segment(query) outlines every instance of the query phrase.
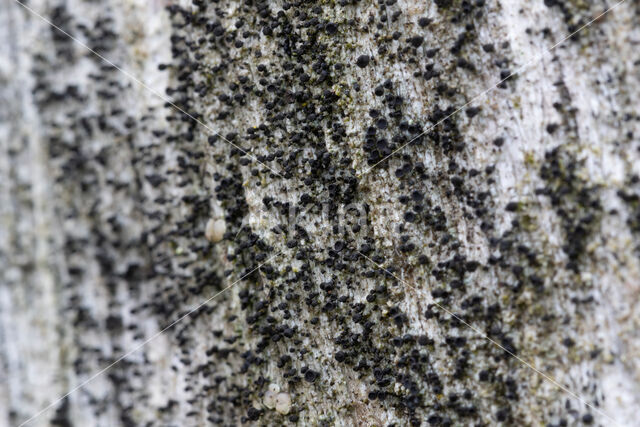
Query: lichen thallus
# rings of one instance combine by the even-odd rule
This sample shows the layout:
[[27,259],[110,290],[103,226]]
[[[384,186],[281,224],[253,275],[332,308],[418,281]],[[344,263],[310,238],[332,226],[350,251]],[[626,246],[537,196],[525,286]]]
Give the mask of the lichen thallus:
[[[479,329],[466,321],[433,299],[432,303],[441,310],[467,327],[484,339],[508,354],[519,362],[545,379],[558,388],[576,399],[588,407],[616,424],[617,424],[615,419],[597,407],[591,404],[585,400],[579,395],[565,387],[552,377],[538,369],[530,363],[517,355],[507,348],[488,336]],[[363,257],[383,271],[405,285],[417,291],[415,287],[381,265],[377,263],[371,258],[359,251],[356,251]]]
[[[212,296],[205,300],[133,349],[121,356],[113,362],[19,425],[25,425],[120,362],[190,315],[222,294],[279,255],[284,251],[279,251],[268,259],[240,278]],[[277,176],[282,175],[247,152],[212,129],[200,120],[187,112],[125,70],[116,65],[36,12],[31,8],[18,0],[13,0],[18,4],[86,49],[152,93],[171,105],[176,110],[257,162],[269,169]],[[533,63],[540,61],[543,56],[626,1],[621,0],[558,42],[538,56],[533,58],[489,88],[476,95],[470,100],[431,126],[426,130],[389,154],[360,174],[360,176],[366,175],[378,165],[422,136],[435,127],[463,109]],[[484,334],[479,330],[434,301],[435,305],[459,321],[482,337],[503,350],[529,368],[560,389],[574,397],[598,413],[615,422],[613,418],[584,400],[579,396],[556,381]],[[274,407],[279,413],[288,413],[291,404],[290,397],[287,393],[278,393],[279,389],[275,384],[265,396],[265,403],[267,407]],[[226,225],[222,219],[211,219],[207,225],[203,237],[214,243],[221,241],[225,237]],[[385,269],[366,255],[358,251],[359,254],[407,286],[414,287],[393,273]],[[356,65],[363,67],[369,63],[369,56],[363,55],[358,58]],[[416,38],[412,43],[416,44],[422,42]]]
[[212,135],[220,138],[225,142],[257,162],[268,169],[277,176],[282,177],[280,173],[259,160],[254,156],[216,131],[205,123],[182,108],[161,93],[154,89],[126,70],[120,67],[78,39],[71,35],[63,29],[56,25],[27,5],[17,0],[12,0],[46,23],[75,42],[88,51],[102,60],[110,66],[114,68],[139,85],[161,99],[173,108],[200,126],[204,128]]
[[[534,65],[541,61],[545,55],[556,49],[557,47],[573,37],[578,33],[612,11],[627,0],[621,0],[610,7],[574,31],[562,38],[549,48],[545,50],[540,54],[530,59],[517,69],[502,78],[497,82],[486,89],[475,95],[468,101],[428,127],[425,130],[385,156],[363,172],[357,176],[360,177],[366,175],[379,165],[425,135],[430,131],[467,107],[477,100],[500,86],[505,82],[520,73],[531,65]],[[368,63],[368,56],[365,63],[360,57],[358,60],[358,66],[364,66]],[[363,62],[365,65],[359,65]]]

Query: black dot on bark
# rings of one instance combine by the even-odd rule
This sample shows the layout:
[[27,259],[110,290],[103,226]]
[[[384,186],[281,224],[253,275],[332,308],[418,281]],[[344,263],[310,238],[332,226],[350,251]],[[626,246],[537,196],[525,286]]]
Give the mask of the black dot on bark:
[[370,57],[367,55],[361,55],[357,58],[356,65],[361,68],[362,68],[366,67],[369,63],[370,61]]

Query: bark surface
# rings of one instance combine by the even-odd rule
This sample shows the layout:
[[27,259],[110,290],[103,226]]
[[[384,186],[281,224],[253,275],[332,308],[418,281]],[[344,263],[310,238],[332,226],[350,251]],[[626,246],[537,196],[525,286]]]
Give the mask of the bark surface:
[[547,53],[550,48],[613,5],[612,1],[500,0],[351,0],[308,2],[241,0],[25,0],[40,17],[11,0],[2,0],[0,10],[0,425],[114,426],[277,425],[610,425],[637,425],[640,402],[640,120],[640,3],[629,0]]

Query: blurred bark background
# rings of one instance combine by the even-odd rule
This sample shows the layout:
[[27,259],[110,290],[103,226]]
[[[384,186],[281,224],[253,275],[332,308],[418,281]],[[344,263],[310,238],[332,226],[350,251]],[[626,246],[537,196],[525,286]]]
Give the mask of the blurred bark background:
[[[612,423],[602,411],[622,425],[637,425],[640,396],[640,179],[640,2],[629,0],[450,117],[446,117],[615,4],[611,1],[501,0],[354,0],[303,2],[244,0],[23,0],[28,7],[135,77],[144,87],[12,0],[2,0],[0,10],[0,425],[38,425],[353,425],[602,425]],[[64,399],[58,399],[204,301],[233,286]],[[225,219],[226,237],[215,244],[204,237],[209,220]],[[577,399],[522,364],[515,354],[581,397]]]

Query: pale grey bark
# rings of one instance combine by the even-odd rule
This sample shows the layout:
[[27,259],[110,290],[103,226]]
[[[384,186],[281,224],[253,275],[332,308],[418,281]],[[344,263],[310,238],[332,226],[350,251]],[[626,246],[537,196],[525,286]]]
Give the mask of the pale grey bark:
[[[639,2],[627,1],[546,55],[544,51],[615,3],[534,1],[415,1],[308,4],[257,3],[228,0],[175,4],[158,0],[28,1],[31,8],[146,84],[146,88],[105,63],[11,0],[0,3],[0,425],[17,425],[38,414],[28,425],[203,425],[207,424],[306,425],[486,425],[605,424],[637,425],[640,402],[640,225]],[[403,134],[396,149],[424,130],[427,134],[376,167],[366,131],[377,126],[375,141]],[[209,219],[226,219],[226,239],[212,244],[204,234]],[[525,64],[526,68],[431,130],[432,125]],[[291,399],[291,408],[275,407],[268,392],[271,383]],[[158,337],[155,333],[214,295],[212,301]],[[157,95],[167,96],[202,123],[196,124]],[[141,344],[146,344],[100,376],[92,376]],[[361,229],[354,229],[349,207],[360,213]],[[424,207],[411,219],[405,214],[418,204]],[[405,130],[401,122],[420,125],[419,131]],[[356,65],[361,54],[371,58],[367,66]],[[249,152],[241,156],[224,138]],[[396,172],[411,163],[410,177]],[[214,142],[209,127],[225,137]],[[388,121],[378,125],[374,109]],[[504,354],[506,347],[522,360]]]

